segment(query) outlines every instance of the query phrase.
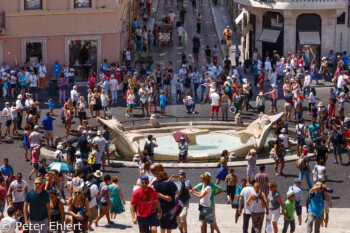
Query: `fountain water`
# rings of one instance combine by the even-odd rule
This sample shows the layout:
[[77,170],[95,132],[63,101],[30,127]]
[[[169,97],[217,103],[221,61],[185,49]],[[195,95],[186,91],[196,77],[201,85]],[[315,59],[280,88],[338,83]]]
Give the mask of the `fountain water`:
[[193,128],[192,121],[190,121],[189,126],[189,128],[187,129],[180,130],[180,131],[188,136],[189,140],[190,140],[189,145],[197,145],[197,137],[198,135],[209,134],[210,132],[210,130],[208,129],[203,129]]

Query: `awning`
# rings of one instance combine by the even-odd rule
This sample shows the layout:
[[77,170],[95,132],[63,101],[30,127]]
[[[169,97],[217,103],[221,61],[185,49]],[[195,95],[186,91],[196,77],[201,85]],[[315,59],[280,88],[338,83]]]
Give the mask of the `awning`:
[[247,36],[246,35],[253,27],[253,25],[251,24],[247,24],[243,30],[241,31],[241,35],[243,36]]
[[321,43],[320,39],[320,35],[318,31],[314,32],[299,32],[299,43],[302,45],[320,45]]
[[263,29],[260,35],[259,40],[260,41],[271,43],[276,43],[278,38],[281,31],[280,30],[264,29]]
[[244,11],[243,10],[235,20],[236,25],[237,24],[243,19],[244,15]]

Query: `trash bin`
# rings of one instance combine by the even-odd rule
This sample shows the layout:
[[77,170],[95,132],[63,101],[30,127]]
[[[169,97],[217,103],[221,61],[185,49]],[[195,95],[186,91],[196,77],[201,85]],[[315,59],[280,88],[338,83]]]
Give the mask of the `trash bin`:
[[50,98],[54,98],[57,99],[58,97],[59,92],[58,94],[57,80],[55,80],[51,79],[49,82],[49,94]]

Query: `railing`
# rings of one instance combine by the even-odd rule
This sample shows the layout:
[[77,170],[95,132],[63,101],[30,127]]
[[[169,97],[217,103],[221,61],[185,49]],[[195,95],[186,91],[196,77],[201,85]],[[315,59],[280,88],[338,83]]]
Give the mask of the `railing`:
[[292,3],[323,3],[341,3],[345,1],[341,0],[254,0],[254,1],[266,3],[275,3],[279,2]]

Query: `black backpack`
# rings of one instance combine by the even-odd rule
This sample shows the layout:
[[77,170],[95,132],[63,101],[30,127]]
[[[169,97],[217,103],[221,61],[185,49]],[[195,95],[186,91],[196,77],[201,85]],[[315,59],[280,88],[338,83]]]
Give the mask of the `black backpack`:
[[82,189],[83,189],[83,195],[86,199],[87,198],[90,202],[92,198],[91,196],[91,192],[90,189],[92,185],[92,183],[88,184],[88,186],[85,182],[84,185]]
[[185,183],[184,182],[181,186],[180,192],[179,192],[178,196],[178,200],[179,200],[183,203],[189,200],[190,199],[190,195],[189,192],[186,187]]

